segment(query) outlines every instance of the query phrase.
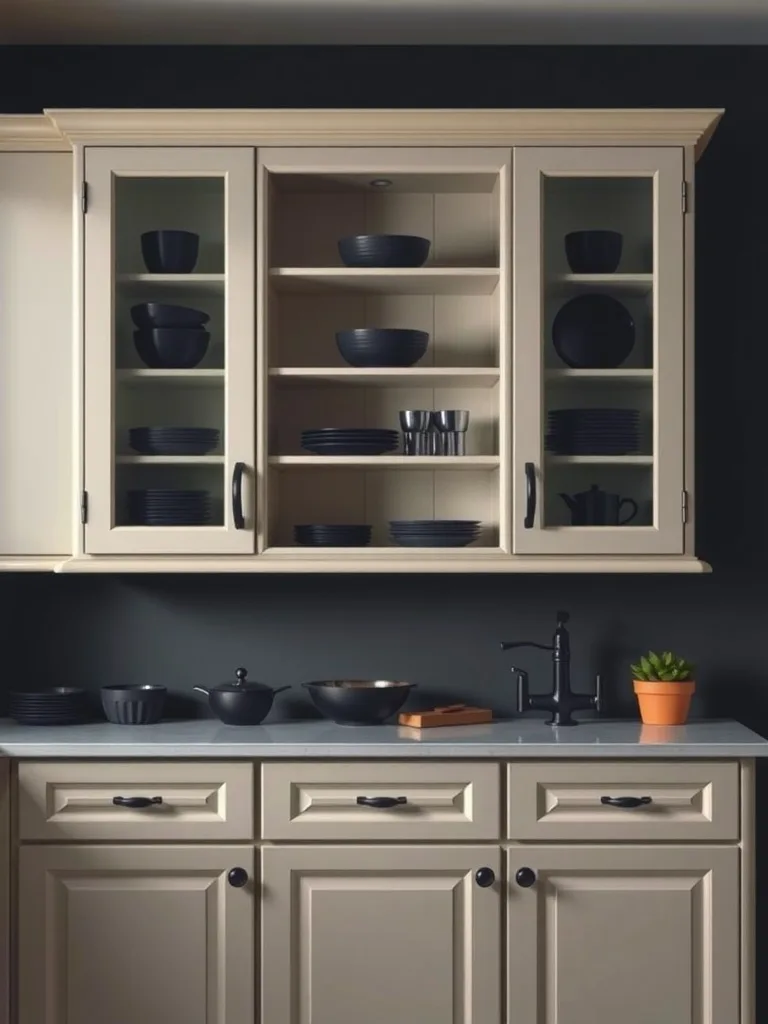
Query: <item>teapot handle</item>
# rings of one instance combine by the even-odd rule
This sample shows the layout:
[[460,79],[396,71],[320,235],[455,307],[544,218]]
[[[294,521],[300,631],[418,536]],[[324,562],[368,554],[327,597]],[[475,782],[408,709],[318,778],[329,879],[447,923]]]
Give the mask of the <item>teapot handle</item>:
[[635,518],[638,512],[638,505],[632,498],[623,498],[619,503],[619,515],[620,515],[622,507],[626,505],[631,506],[630,514],[624,519],[619,518],[619,525],[625,525]]

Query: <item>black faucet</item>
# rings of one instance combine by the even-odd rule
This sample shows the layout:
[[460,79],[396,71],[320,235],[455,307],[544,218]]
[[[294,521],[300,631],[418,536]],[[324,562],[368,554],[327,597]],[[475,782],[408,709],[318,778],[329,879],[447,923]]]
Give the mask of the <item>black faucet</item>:
[[501,642],[502,650],[524,647],[530,647],[552,651],[553,671],[553,689],[551,693],[539,696],[530,696],[528,686],[528,672],[512,666],[512,671],[518,675],[517,704],[518,715],[530,709],[550,711],[553,717],[546,723],[555,726],[571,726],[579,724],[572,718],[572,712],[580,710],[593,709],[599,713],[602,709],[602,689],[600,675],[596,677],[595,695],[575,693],[570,688],[570,639],[566,624],[570,617],[566,611],[558,611],[556,628],[552,644],[546,645],[533,642]]

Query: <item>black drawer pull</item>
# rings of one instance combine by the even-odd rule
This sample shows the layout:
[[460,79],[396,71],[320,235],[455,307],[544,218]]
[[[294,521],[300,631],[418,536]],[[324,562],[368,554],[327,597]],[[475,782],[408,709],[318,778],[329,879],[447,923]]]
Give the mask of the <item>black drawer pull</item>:
[[114,805],[122,807],[133,808],[146,808],[155,805],[159,805],[163,803],[163,798],[159,796],[150,798],[139,796],[131,797],[115,796],[112,801]]
[[407,804],[407,798],[403,796],[398,797],[382,796],[357,796],[356,801],[357,805],[361,805],[376,808],[391,808],[399,805],[403,805]]
[[627,809],[631,809],[650,804],[653,799],[649,796],[638,797],[626,796],[616,797],[606,796],[601,796],[601,804]]

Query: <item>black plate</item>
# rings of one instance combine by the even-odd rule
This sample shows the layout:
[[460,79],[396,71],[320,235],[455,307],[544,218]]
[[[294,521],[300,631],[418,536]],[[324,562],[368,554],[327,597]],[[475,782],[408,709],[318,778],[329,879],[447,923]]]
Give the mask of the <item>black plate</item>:
[[552,328],[552,338],[556,352],[566,365],[573,368],[618,368],[627,358],[633,349],[635,341],[635,326],[631,315],[623,304],[609,295],[597,294],[583,294],[572,299],[561,308],[555,317]]
[[463,520],[399,520],[397,521],[389,521],[390,527],[395,528],[399,527],[408,528],[425,528],[429,529],[450,528],[458,527],[463,528],[478,527],[482,525],[481,521]]
[[471,537],[438,537],[434,536],[426,537],[421,537],[392,535],[392,539],[396,545],[410,547],[462,547],[467,546],[473,542],[475,538]]
[[316,454],[334,456],[355,455],[359,455],[363,456],[368,455],[375,456],[390,453],[396,449],[396,446],[392,447],[388,445],[365,446],[351,443],[347,444],[339,444],[327,443],[323,445],[305,444],[303,446],[306,450]]

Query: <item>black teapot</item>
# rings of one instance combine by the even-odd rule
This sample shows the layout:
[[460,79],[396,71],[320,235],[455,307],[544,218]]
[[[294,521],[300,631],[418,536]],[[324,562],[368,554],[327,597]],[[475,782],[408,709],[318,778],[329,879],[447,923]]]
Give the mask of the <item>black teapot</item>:
[[[588,490],[572,495],[561,493],[560,496],[569,508],[571,515],[571,524],[575,526],[607,526],[626,525],[638,514],[638,506],[634,500],[604,491],[594,483]],[[622,519],[621,511],[624,506],[628,506],[630,510],[629,515]]]

